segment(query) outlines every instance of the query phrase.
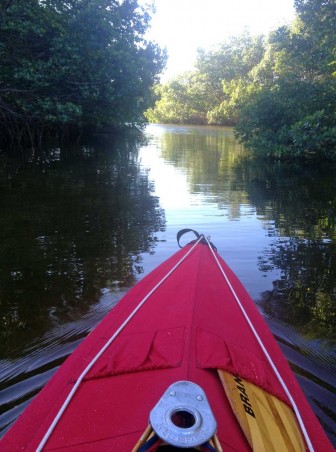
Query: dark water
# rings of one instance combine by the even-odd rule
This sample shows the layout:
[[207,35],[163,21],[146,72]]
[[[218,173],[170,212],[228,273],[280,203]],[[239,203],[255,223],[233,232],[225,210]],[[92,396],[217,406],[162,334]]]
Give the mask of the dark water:
[[191,227],[209,235],[221,254],[240,278],[258,305],[278,340],[313,408],[334,445],[336,440],[336,169],[328,165],[305,167],[256,161],[236,142],[230,129],[155,125],[147,128],[147,141],[140,142],[131,138],[75,149],[54,149],[41,158],[32,155],[29,161],[0,158],[0,192],[1,196],[0,243],[0,436],[6,430],[66,357],[106,313],[135,282],[177,250],[175,232],[184,227]]

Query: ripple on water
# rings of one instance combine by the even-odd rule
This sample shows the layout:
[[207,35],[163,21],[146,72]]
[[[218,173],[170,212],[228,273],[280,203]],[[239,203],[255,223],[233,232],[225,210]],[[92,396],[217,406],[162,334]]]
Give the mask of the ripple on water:
[[8,358],[0,360],[0,438],[4,434],[33,398],[48,381],[58,368],[88,334],[121,298],[127,290],[121,290],[116,293],[105,293],[100,302],[90,308],[89,312],[78,320],[59,325],[47,333],[28,344],[19,358],[10,358],[11,351],[8,351]]

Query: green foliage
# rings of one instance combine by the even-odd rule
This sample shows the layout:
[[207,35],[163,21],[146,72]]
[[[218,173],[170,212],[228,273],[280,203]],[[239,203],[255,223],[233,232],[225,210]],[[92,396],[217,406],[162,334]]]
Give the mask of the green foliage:
[[151,121],[160,122],[176,122],[224,125],[235,125],[238,138],[260,155],[278,158],[319,158],[336,159],[335,122],[336,100],[336,29],[335,25],[336,9],[335,0],[295,0],[296,18],[290,26],[282,26],[270,33],[267,39],[260,37],[253,37],[247,34],[229,39],[212,51],[200,50],[196,64],[196,70],[185,77],[182,84],[179,78],[157,89],[158,101],[148,116]]
[[229,38],[220,45],[217,50],[206,52],[200,49],[195,67],[203,74],[207,84],[215,95],[216,101],[221,101],[223,98],[222,81],[230,81],[239,78],[246,78],[250,70],[260,61],[263,56],[264,50],[264,41],[262,36],[253,37],[248,33],[244,33],[243,35]]
[[247,33],[241,36],[230,38],[219,46],[217,50],[206,52],[200,48],[195,71],[189,72],[176,77],[156,90],[159,99],[154,108],[147,113],[147,117],[153,122],[171,122],[178,123],[231,125],[236,119],[232,110],[233,106],[227,105],[230,101],[230,95],[223,90],[223,84],[237,79],[247,80],[249,72],[262,58],[264,51],[264,42],[261,36],[254,37]]
[[[245,107],[241,108],[237,131],[241,138],[260,152],[275,157],[332,158],[336,158],[335,126],[334,128],[336,104],[336,80],[333,75],[336,44],[336,36],[334,24],[336,9],[333,1],[309,0],[311,1],[296,1],[297,17],[291,27],[281,27],[270,35],[268,62],[270,70],[268,74],[273,73],[273,81],[269,85],[275,94],[272,105],[283,118],[283,123],[275,123],[275,127],[263,118],[258,106],[258,100],[250,103],[250,109]],[[251,114],[255,114],[255,121],[261,123],[262,127],[261,131],[254,129],[248,137],[241,134],[245,127],[244,122]],[[276,93],[273,87],[277,87]]]
[[336,79],[333,75],[336,43],[336,35],[333,23],[336,11],[334,2],[330,1],[321,2],[312,0],[303,2],[297,0],[296,4],[298,15],[291,27],[281,27],[270,35],[266,52],[263,60],[252,72],[255,81],[262,87],[258,94],[249,96],[244,104],[240,104],[236,131],[240,139],[260,154],[280,158],[310,158],[336,159],[335,122],[336,100]]
[[152,100],[151,87],[165,64],[165,54],[156,46],[144,39],[144,35],[149,25],[151,9],[139,7],[138,0],[72,0],[68,1],[52,0],[15,0],[0,8],[0,97],[1,103],[0,116],[1,128],[0,141],[10,137],[23,135],[28,131],[39,134],[43,128],[53,132],[58,128],[74,130],[103,129],[122,126],[126,123],[140,123],[144,122],[143,113],[150,105]]
[[316,153],[319,157],[336,158],[336,114],[331,117],[326,116],[324,111],[321,110],[305,117],[293,125],[289,132],[291,136],[294,150],[300,154],[316,155]]
[[159,99],[156,103],[154,108],[147,111],[146,115],[149,121],[153,122],[172,123],[201,124],[206,124],[206,113],[208,105],[207,97],[202,92],[204,85],[201,73],[187,72],[164,85],[157,85],[154,90],[155,94]]
[[225,100],[222,101],[219,106],[208,112],[207,116],[209,124],[222,124],[235,125],[239,118],[239,112],[242,104],[243,106],[248,98],[259,90],[259,86],[241,78],[237,78],[232,80],[222,82],[223,91]]

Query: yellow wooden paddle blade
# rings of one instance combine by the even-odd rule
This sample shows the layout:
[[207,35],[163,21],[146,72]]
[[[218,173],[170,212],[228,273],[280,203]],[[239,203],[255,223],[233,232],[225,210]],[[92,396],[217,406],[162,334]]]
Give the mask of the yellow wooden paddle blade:
[[253,384],[247,381],[222,370],[218,370],[221,381],[234,413],[249,443],[254,451],[265,452],[279,451],[302,452],[306,450],[304,441],[293,410],[287,405],[274,396]]

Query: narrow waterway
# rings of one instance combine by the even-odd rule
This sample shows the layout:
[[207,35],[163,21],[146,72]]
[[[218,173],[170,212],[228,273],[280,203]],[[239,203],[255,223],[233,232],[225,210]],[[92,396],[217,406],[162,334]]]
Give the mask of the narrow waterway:
[[142,142],[127,136],[117,141],[75,149],[53,149],[42,157],[32,156],[30,160],[0,160],[1,217],[0,217],[0,434],[4,433],[65,358],[134,283],[177,250],[176,234],[180,228],[190,227],[211,236],[219,252],[237,274],[261,310],[293,368],[300,383],[331,441],[336,444],[336,170],[328,165],[302,167],[298,165],[255,161],[234,139],[232,130],[223,128],[150,125]]

